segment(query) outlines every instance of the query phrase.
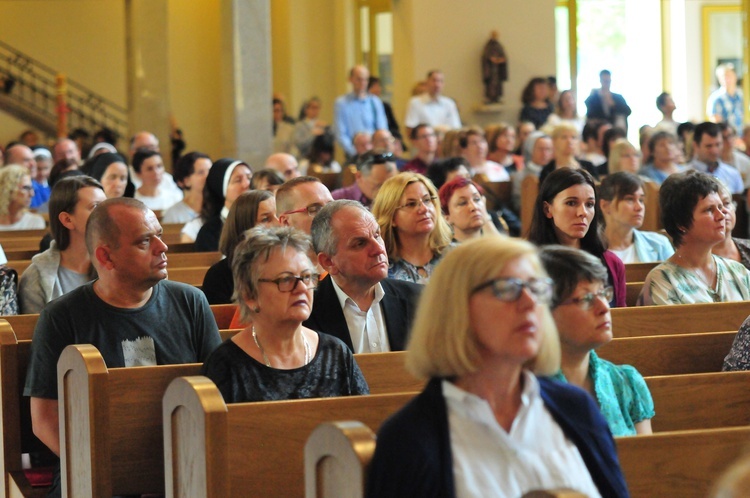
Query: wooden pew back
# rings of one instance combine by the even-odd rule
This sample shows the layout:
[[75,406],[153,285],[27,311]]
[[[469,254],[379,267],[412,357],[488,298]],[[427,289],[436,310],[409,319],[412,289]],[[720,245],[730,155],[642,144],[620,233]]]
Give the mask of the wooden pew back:
[[170,381],[181,376],[199,374],[201,364],[173,365],[108,369],[97,349],[89,345],[66,346],[58,363],[58,384],[60,408],[60,442],[63,496],[110,496],[117,494],[163,493],[164,483],[162,453],[161,400]]
[[732,330],[737,331],[746,318],[750,315],[750,301],[682,305],[660,306],[648,306],[629,308],[615,308],[611,310],[614,336],[619,338],[626,337],[679,334],[724,331]]
[[245,496],[249,489],[259,496],[302,496],[304,487],[303,470],[303,448],[312,430],[324,421],[356,418],[375,430],[390,415],[407,403],[416,393],[393,394],[269,402],[244,403],[225,405],[213,382],[203,377],[187,377],[174,380],[165,394],[163,408],[166,488],[168,497],[203,496],[207,498]]
[[750,426],[750,370],[741,372],[729,372],[647,377],[646,380],[654,401],[656,414],[652,421],[653,432],[745,426]]
[[685,334],[662,336],[616,338],[609,343],[597,349],[599,356],[616,364],[631,364],[644,376],[672,375],[715,372],[720,372],[725,358],[731,347],[736,333],[735,331],[694,334]]
[[643,282],[651,270],[660,263],[658,262],[652,262],[650,263],[631,263],[625,264],[625,268],[626,282]]

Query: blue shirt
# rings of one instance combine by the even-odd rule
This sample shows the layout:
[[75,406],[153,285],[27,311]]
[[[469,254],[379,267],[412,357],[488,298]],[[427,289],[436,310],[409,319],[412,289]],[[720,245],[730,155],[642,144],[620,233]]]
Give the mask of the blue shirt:
[[693,168],[699,171],[708,173],[723,182],[732,194],[741,193],[744,191],[744,184],[741,175],[737,169],[724,163],[719,161],[712,172],[709,169],[709,165],[696,159],[690,164]]
[[44,185],[39,183],[35,180],[32,179],[32,185],[34,189],[34,195],[31,202],[30,207],[32,208],[36,208],[42,205],[48,201],[51,193],[51,189],[49,185],[45,183]]
[[[652,418],[655,414],[653,400],[645,381],[639,372],[633,367],[629,365],[615,365],[609,361],[598,358],[595,352],[591,350],[589,362],[589,376],[592,381],[597,402],[614,436],[636,435],[635,424]],[[561,371],[551,378],[567,383],[567,380]]]
[[376,96],[369,94],[362,98],[358,98],[353,92],[337,98],[335,105],[335,121],[334,125],[337,141],[349,157],[356,155],[352,140],[355,134],[359,132],[372,133],[377,130],[388,129],[387,120],[382,101]]
[[[656,168],[653,163],[645,164],[639,172],[639,175],[645,176],[660,185],[663,183],[670,174]],[[678,167],[679,172],[685,171],[683,167]]]
[[738,134],[742,133],[744,117],[744,108],[742,91],[738,88],[733,96],[729,95],[724,88],[720,88],[711,93],[708,99],[706,112],[709,116],[713,116],[717,115],[721,117],[721,120],[727,122]]

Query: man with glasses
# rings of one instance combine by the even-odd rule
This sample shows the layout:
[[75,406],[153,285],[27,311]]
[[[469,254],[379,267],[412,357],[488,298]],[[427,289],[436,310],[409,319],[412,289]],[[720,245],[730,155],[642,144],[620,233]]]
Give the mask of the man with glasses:
[[309,176],[303,176],[288,181],[276,192],[277,215],[282,226],[292,226],[309,235],[313,218],[327,203],[334,201],[327,187],[317,178]]
[[354,200],[359,202],[369,209],[378,191],[384,182],[396,174],[396,168],[393,153],[385,151],[380,151],[376,152],[369,152],[362,156],[357,164],[357,171],[355,175],[355,184],[335,190],[331,194],[333,199],[337,200],[344,199]]
[[313,246],[318,255],[318,263],[328,272],[328,276],[321,281],[316,292],[313,310],[304,325],[314,330],[323,331],[340,339],[355,353],[396,351],[405,349],[408,331],[414,316],[421,286],[408,282],[386,278],[388,274],[388,258],[378,225],[372,214],[358,202],[347,200],[338,200],[326,205],[313,220],[312,227]]
[[406,163],[403,168],[403,171],[410,171],[422,174],[425,174],[429,166],[435,162],[438,145],[437,135],[434,129],[430,126],[421,122],[411,130],[410,137],[412,144],[416,149],[416,153],[412,160]]

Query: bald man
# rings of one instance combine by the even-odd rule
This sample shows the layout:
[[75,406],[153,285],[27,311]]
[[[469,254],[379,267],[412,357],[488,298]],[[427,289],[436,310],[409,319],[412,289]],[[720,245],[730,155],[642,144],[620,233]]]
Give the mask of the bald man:
[[338,98],[335,105],[335,121],[334,125],[337,141],[349,158],[357,155],[352,140],[355,134],[363,131],[372,133],[378,130],[389,129],[382,101],[377,97],[368,92],[369,72],[365,66],[357,65],[350,70],[349,79],[353,91]]
[[264,167],[267,168],[273,169],[280,173],[286,182],[287,181],[300,176],[298,161],[293,155],[286,153],[275,153],[267,158]]
[[72,139],[64,138],[57,141],[53,148],[53,163],[56,163],[61,160],[65,160],[71,167],[72,165],[79,166],[81,165],[81,157],[80,152],[76,144]]
[[7,148],[5,156],[5,165],[15,164],[25,166],[29,171],[30,176],[35,179],[36,175],[36,163],[34,155],[32,151],[28,146],[18,143]]

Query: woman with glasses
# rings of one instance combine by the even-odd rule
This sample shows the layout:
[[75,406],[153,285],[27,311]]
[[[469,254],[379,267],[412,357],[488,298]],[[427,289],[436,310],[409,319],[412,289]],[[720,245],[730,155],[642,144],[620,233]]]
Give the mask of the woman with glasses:
[[195,251],[217,251],[222,228],[231,207],[234,202],[241,194],[249,189],[252,176],[252,172],[249,165],[241,161],[226,158],[218,160],[214,163],[208,173],[203,192],[203,203],[201,216],[186,224],[181,233],[190,236],[195,235]]
[[725,218],[726,225],[725,236],[724,240],[713,247],[711,252],[715,255],[739,262],[750,270],[750,240],[732,237],[732,232],[736,224],[736,211],[737,207],[736,202],[732,200],[732,195],[724,184],[720,184],[719,192],[722,203],[726,209]]
[[246,231],[258,225],[268,226],[278,226],[279,221],[276,215],[276,203],[273,193],[263,190],[244,192],[239,196],[230,209],[227,219],[223,226],[219,243],[219,250],[224,258],[211,266],[207,271],[201,288],[210,304],[228,304],[232,302],[232,296],[234,289],[234,281],[231,268],[234,252],[237,246],[244,238]]
[[712,254],[712,248],[726,240],[726,224],[728,211],[721,199],[719,181],[708,174],[691,170],[670,175],[661,186],[659,194],[662,222],[675,247],[675,253],[667,260],[649,272],[638,300],[638,305],[662,305],[741,301],[750,299],[750,272],[741,263]]
[[407,368],[417,377],[429,379],[425,390],[381,426],[367,481],[367,497],[455,496],[521,496],[534,489],[569,488],[589,496],[625,497],[629,494],[617,459],[614,441],[594,400],[580,389],[544,378],[560,370],[560,345],[548,305],[552,296],[552,285],[541,265],[534,246],[517,238],[487,237],[466,242],[449,252],[434,273],[423,294],[408,345]]
[[28,212],[34,192],[28,168],[18,165],[11,164],[0,169],[0,200],[0,231],[43,229],[47,226],[42,216]]
[[471,180],[463,177],[457,177],[441,187],[438,193],[443,214],[453,231],[453,242],[460,243],[486,235],[496,235],[500,233],[494,224],[492,219],[487,210],[485,197],[481,191],[481,187]]
[[619,172],[608,175],[601,183],[599,190],[599,201],[605,224],[604,234],[610,251],[614,252],[624,263],[655,262],[660,262],[669,258],[674,252],[668,238],[658,233],[639,230],[643,223],[645,215],[645,197],[643,180],[634,174],[627,172]]
[[320,334],[301,325],[309,317],[313,303],[313,290],[317,287],[319,274],[307,255],[311,249],[310,237],[290,227],[276,228],[256,227],[247,232],[245,240],[239,243],[234,252],[232,268],[235,283],[234,300],[238,304],[242,322],[252,324],[219,346],[204,363],[203,374],[214,381],[227,403],[351,395],[369,394],[369,388],[348,347],[340,340],[326,334]]
[[551,306],[561,343],[561,370],[552,378],[575,385],[589,392],[597,402],[614,436],[622,436],[652,433],[650,420],[655,414],[653,400],[644,379],[636,369],[629,365],[615,365],[597,356],[594,350],[612,340],[612,322],[609,304],[613,294],[613,288],[607,285],[607,270],[598,259],[583,251],[563,246],[549,246],[540,250],[540,259],[555,285]]
[[613,253],[607,250],[600,236],[598,210],[594,179],[588,172],[582,169],[561,168],[551,172],[542,183],[535,203],[532,221],[528,236],[528,240],[540,246],[558,244],[584,250],[603,261],[608,271],[608,284],[614,288],[614,295],[610,307],[626,307],[625,271],[623,262]]
[[451,242],[451,230],[442,215],[436,190],[430,181],[419,173],[400,173],[386,181],[379,190],[372,207],[372,211],[381,229],[381,233],[389,258],[389,277],[423,284],[427,282],[444,252]]

